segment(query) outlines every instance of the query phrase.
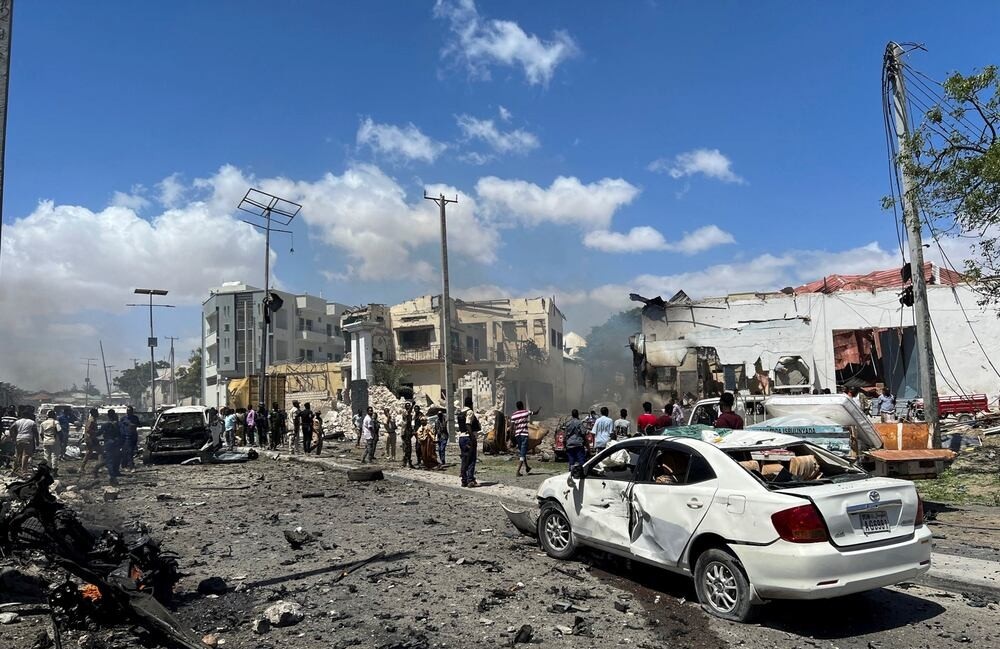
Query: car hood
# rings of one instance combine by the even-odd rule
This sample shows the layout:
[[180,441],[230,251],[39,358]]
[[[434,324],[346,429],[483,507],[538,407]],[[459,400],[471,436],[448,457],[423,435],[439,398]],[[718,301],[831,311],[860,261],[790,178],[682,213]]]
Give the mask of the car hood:
[[774,395],[765,400],[765,410],[769,418],[762,423],[765,427],[772,418],[794,418],[797,426],[821,426],[830,425],[849,426],[855,429],[860,452],[882,448],[883,442],[869,418],[849,396],[838,394],[832,395]]

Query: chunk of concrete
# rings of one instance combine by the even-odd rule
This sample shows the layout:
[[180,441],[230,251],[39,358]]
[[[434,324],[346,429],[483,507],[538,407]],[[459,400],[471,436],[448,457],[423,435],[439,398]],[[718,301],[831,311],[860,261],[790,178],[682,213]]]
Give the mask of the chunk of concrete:
[[0,624],[6,625],[18,623],[21,619],[19,614],[11,612],[7,612],[5,613],[0,613]]
[[278,627],[290,626],[301,622],[304,618],[304,613],[301,606],[294,602],[280,601],[265,610],[264,615],[271,625]]

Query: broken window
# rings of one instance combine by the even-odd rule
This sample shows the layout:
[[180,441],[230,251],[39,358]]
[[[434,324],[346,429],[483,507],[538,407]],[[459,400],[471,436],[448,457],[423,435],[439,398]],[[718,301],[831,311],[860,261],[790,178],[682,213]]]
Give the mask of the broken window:
[[401,350],[425,350],[430,348],[431,340],[431,336],[433,332],[433,327],[425,327],[427,328],[403,329],[398,331],[398,343]]
[[699,454],[670,445],[656,449],[652,463],[644,470],[643,482],[649,482],[662,485],[673,485],[694,484],[714,479],[716,475],[707,461]]
[[643,446],[622,447],[622,445],[617,445],[606,451],[588,471],[588,475],[602,478],[608,480],[616,480],[630,482],[635,479],[636,473]]

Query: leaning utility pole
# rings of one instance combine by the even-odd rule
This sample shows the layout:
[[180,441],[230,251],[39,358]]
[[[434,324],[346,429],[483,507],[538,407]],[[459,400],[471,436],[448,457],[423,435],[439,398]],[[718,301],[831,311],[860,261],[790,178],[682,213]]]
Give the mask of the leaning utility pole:
[[[932,332],[924,267],[922,236],[922,223],[915,198],[913,181],[906,171],[906,166],[898,162],[902,181],[902,199],[903,219],[907,232],[914,303],[914,318],[918,359],[921,373],[920,382],[924,408],[924,415],[934,447],[940,449],[941,439],[938,425],[939,415],[935,365],[932,344]],[[884,63],[892,95],[892,111],[900,156],[912,157],[913,153],[908,150],[910,133],[908,106],[903,73],[903,48],[891,41],[886,47]]]
[[446,199],[443,193],[436,197],[428,196],[425,191],[424,198],[435,202],[440,208],[441,246],[442,268],[442,338],[441,345],[443,354],[446,408],[446,424],[448,428],[450,438],[454,420],[454,411],[452,381],[451,348],[451,322],[449,274],[447,244],[446,205],[450,203],[458,203],[457,194],[455,199]]
[[174,341],[180,338],[167,336],[166,338],[170,340],[170,361],[171,381],[170,386],[171,402],[175,407],[177,404],[176,378],[175,373],[175,364]]
[[91,384],[90,377],[90,368],[98,360],[95,358],[82,358],[86,365],[86,375],[84,392],[85,394],[85,406],[89,407],[89,388]]
[[272,226],[272,221],[276,221],[279,225],[288,226],[301,209],[301,205],[251,187],[237,206],[241,210],[258,218],[262,222],[242,221],[265,231],[265,257],[264,270],[265,278],[262,305],[262,317],[261,363],[259,370],[259,403],[269,403],[266,398],[266,371],[268,359],[269,333],[271,321],[270,312],[280,307],[280,300],[272,307],[272,297],[269,290],[270,272],[270,236],[272,231],[292,234],[290,230],[279,229]]
[[110,380],[108,372],[108,367],[106,363],[105,356],[103,348],[103,341],[99,340],[99,343],[101,355],[101,360],[105,377],[108,397],[110,401],[110,395],[112,394]]

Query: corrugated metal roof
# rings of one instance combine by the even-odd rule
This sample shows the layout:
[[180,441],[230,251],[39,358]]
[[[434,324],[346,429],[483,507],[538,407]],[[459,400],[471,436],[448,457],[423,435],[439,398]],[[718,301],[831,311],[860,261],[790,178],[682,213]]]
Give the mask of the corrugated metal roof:
[[[846,275],[834,274],[798,287],[793,291],[797,294],[810,293],[831,293],[841,291],[872,290],[887,288],[901,288],[903,284],[900,269],[885,269],[861,275]],[[924,277],[928,284],[953,286],[963,283],[964,279],[962,275],[950,269],[936,267],[932,262],[924,263]]]

